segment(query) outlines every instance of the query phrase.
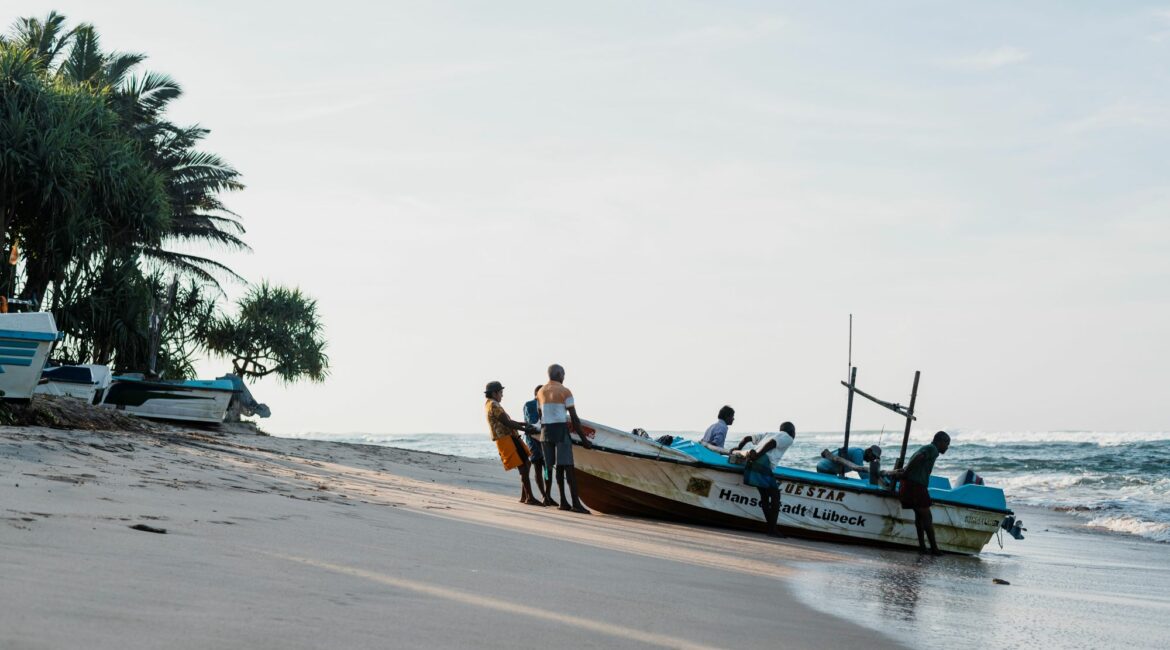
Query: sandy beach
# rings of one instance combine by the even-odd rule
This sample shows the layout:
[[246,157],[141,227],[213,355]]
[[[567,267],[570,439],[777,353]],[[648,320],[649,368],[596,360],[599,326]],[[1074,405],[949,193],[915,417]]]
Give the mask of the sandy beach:
[[[839,547],[798,541],[772,542],[758,535],[604,516],[583,516],[516,503],[515,473],[504,474],[497,462],[379,447],[161,427],[149,432],[87,432],[34,427],[0,429],[0,496],[4,504],[0,647],[18,649],[204,647],[290,648],[479,647],[753,647],[780,642],[786,647],[899,647],[894,637],[816,611],[796,600],[790,584],[803,565],[849,561]],[[167,531],[164,535],[131,528],[138,525]]]
[[92,648],[674,647],[678,648],[825,647],[937,647],[951,643],[1004,645],[1026,640],[1035,647],[1163,647],[1170,634],[1170,573],[1163,543],[1086,530],[1070,517],[1025,507],[1030,539],[989,544],[979,557],[920,558],[916,553],[796,540],[771,541],[761,535],[602,515],[585,516],[518,504],[515,472],[504,474],[498,462],[388,447],[148,425],[140,431],[83,431],[38,427],[0,427],[0,494],[4,504],[0,644],[5,649]]

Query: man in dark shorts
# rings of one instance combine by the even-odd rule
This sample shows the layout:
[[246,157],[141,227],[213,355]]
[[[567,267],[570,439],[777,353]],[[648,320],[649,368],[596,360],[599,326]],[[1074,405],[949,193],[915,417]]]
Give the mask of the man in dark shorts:
[[[585,514],[592,514],[580,503],[574,474],[572,445],[569,426],[570,421],[580,437],[582,446],[587,449],[592,446],[586,437],[575,408],[573,394],[562,384],[566,372],[560,365],[554,364],[548,368],[549,381],[537,393],[542,422],[541,437],[544,459],[547,466],[556,466],[555,473],[560,496],[560,509]],[[566,497],[565,485],[568,481],[572,505]]]
[[537,429],[534,433],[526,434],[526,441],[531,453],[529,460],[535,471],[537,486],[543,498],[543,504],[547,506],[556,505],[550,496],[551,484],[551,477],[546,475],[542,444],[539,439],[539,430],[541,418],[539,403],[537,397],[543,385],[537,385],[534,391],[534,398],[523,405],[523,413],[526,423]]
[[911,457],[904,468],[894,475],[901,480],[899,497],[903,507],[914,511],[920,553],[927,553],[924,535],[929,541],[931,555],[942,555],[937,545],[931,512],[932,501],[928,489],[929,481],[935,462],[939,455],[946,453],[950,443],[950,436],[942,430],[935,434],[931,443],[920,448]]

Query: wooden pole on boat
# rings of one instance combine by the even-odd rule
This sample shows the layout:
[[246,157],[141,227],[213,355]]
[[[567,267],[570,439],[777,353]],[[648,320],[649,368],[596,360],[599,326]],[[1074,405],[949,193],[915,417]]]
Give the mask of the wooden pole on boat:
[[[847,456],[851,426],[851,416],[856,383],[857,367],[851,367],[850,374],[850,380],[848,386],[847,410],[844,434],[844,445],[841,449],[839,455],[843,457]],[[842,466],[838,465],[841,469],[838,474],[843,476],[847,470]]]
[[915,373],[910,402],[906,414],[906,424],[900,454],[894,468],[895,470],[902,469],[905,460],[912,423],[914,419],[914,411],[918,386],[920,377],[920,371],[916,371]]

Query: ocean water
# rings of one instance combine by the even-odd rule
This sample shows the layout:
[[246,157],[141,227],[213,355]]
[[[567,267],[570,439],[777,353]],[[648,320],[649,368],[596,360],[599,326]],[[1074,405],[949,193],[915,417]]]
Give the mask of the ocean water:
[[[935,474],[953,478],[969,467],[985,478],[987,484],[1003,487],[1010,507],[1027,505],[1070,514],[1085,528],[1139,537],[1157,542],[1170,543],[1170,432],[1095,432],[1091,431],[995,432],[952,430],[952,448],[936,462]],[[296,437],[397,447],[476,458],[497,458],[496,448],[485,433],[469,434],[434,433],[401,435],[354,434],[346,435],[308,433]],[[822,449],[841,446],[841,432],[800,433],[785,458],[785,465],[809,469],[815,464]],[[850,446],[882,445],[884,466],[892,467],[899,451],[901,433],[866,431],[852,433]],[[930,440],[928,433],[915,433],[912,438],[908,453]],[[654,437],[666,433],[697,439],[698,432],[655,432]]]

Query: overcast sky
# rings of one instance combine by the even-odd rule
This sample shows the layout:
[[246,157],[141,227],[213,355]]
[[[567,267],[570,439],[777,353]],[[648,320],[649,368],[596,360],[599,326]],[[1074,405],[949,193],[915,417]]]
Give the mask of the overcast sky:
[[[915,369],[922,371],[919,436],[941,427],[993,430],[1166,430],[1170,379],[1170,3],[1080,2],[993,3],[563,2],[36,2],[5,2],[7,20],[57,9],[72,20],[95,22],[107,48],[148,53],[147,68],[172,74],[186,89],[172,117],[213,129],[206,146],[239,167],[249,188],[227,198],[244,219],[254,254],[223,257],[246,277],[299,286],[319,300],[328,330],[333,376],[324,384],[254,386],[275,413],[263,426],[274,432],[483,432],[482,385],[499,378],[513,417],[552,361],[564,364],[582,416],[624,428],[702,430],[725,402],[736,407],[738,430],[773,429],[786,418],[805,431],[843,427],[849,313],[855,314],[854,352],[861,387],[905,404]],[[854,427],[901,426],[872,406],[858,406]]]

